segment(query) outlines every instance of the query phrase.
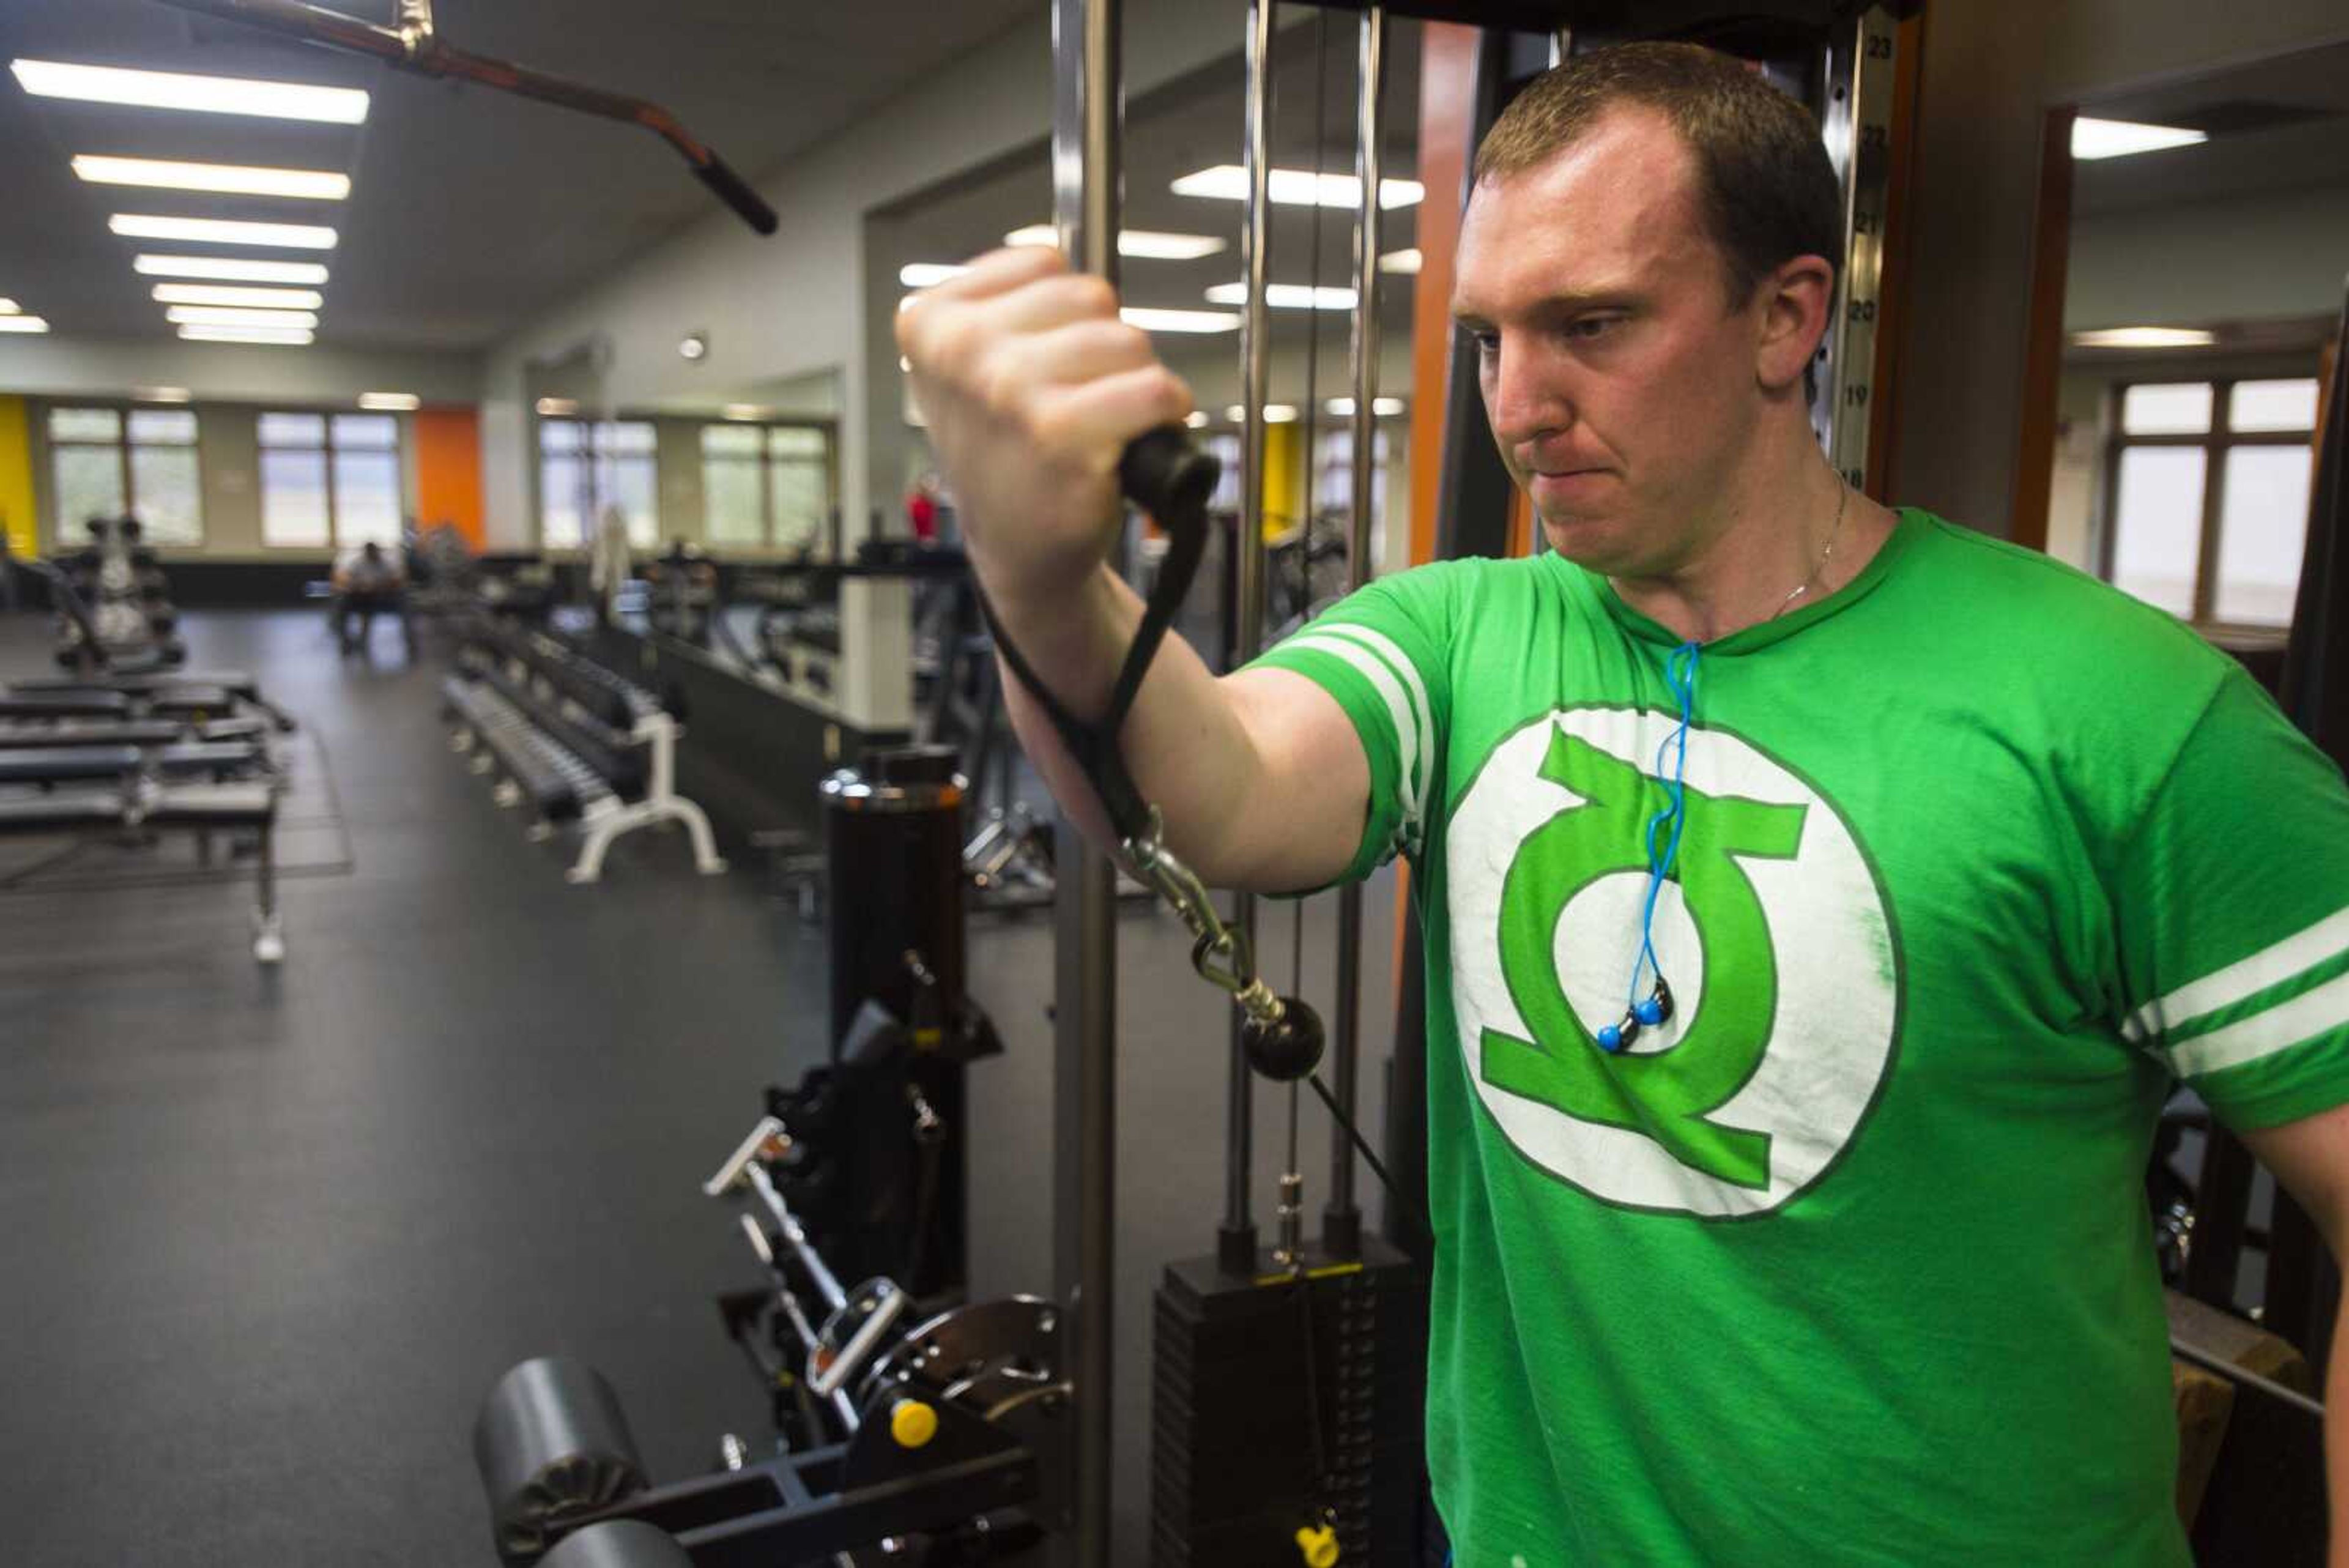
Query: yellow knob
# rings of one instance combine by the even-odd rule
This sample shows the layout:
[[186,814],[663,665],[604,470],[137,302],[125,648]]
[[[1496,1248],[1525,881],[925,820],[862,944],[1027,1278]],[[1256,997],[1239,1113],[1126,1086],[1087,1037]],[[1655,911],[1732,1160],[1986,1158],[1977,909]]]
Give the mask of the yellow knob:
[[1333,1529],[1328,1526],[1299,1528],[1294,1534],[1307,1568],[1335,1568],[1340,1560],[1340,1546]]
[[910,1449],[923,1448],[936,1437],[939,1423],[936,1411],[920,1399],[898,1399],[893,1407],[890,1417],[891,1436],[900,1447]]

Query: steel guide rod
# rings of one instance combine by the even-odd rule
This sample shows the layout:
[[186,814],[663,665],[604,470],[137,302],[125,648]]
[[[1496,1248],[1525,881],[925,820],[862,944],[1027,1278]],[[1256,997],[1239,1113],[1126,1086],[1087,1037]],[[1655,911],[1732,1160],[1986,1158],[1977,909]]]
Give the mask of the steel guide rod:
[[[1359,194],[1356,222],[1354,306],[1350,325],[1350,514],[1348,545],[1348,589],[1360,590],[1373,576],[1370,556],[1379,342],[1376,299],[1380,250],[1379,196],[1382,175],[1381,99],[1385,21],[1383,5],[1371,5],[1363,11],[1359,25],[1355,169]],[[1362,889],[1354,882],[1340,889],[1338,904],[1335,1001],[1332,1040],[1332,1096],[1346,1121],[1353,1121],[1358,1094]],[[1356,1155],[1349,1140],[1340,1136],[1332,1141],[1330,1197],[1324,1214],[1324,1247],[1335,1256],[1350,1258],[1360,1253],[1361,1215],[1355,1201]]]
[[[1237,668],[1261,652],[1264,590],[1263,492],[1266,439],[1265,407],[1268,390],[1268,315],[1265,292],[1269,232],[1268,152],[1273,0],[1249,0],[1245,51],[1244,162],[1248,189],[1242,234],[1242,260],[1246,288],[1240,330],[1243,441],[1237,530],[1232,545],[1237,568],[1233,643]],[[1243,1042],[1244,1014],[1236,1007],[1231,1011],[1226,1219],[1219,1235],[1218,1259],[1228,1272],[1252,1272],[1256,1265],[1256,1234],[1249,1200],[1253,1137],[1252,1073]],[[1227,923],[1241,931],[1253,950],[1257,930],[1256,900],[1251,893],[1236,892]]]
[[[1055,965],[1055,1124],[1054,1161],[1055,1294],[1071,1314],[1072,1431],[1067,1511],[1053,1539],[1054,1562],[1091,1566],[1109,1561],[1114,1428],[1112,1422],[1115,979],[1114,872],[1109,857],[1086,841],[1062,813],[1058,826]],[[1081,270],[1116,282],[1121,93],[1118,0],[1053,0],[1054,105],[1051,151],[1055,224],[1062,252]]]

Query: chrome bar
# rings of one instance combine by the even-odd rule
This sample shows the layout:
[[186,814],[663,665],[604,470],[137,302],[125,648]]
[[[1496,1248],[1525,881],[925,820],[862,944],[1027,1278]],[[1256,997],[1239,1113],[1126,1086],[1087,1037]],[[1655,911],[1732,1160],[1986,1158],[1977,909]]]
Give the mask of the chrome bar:
[[[1243,439],[1239,515],[1232,547],[1237,573],[1232,641],[1236,665],[1247,663],[1261,650],[1265,570],[1263,489],[1266,465],[1266,406],[1268,389],[1268,314],[1266,293],[1269,230],[1269,130],[1274,0],[1249,0],[1245,53],[1246,85],[1243,158],[1248,189],[1242,236],[1242,263],[1247,289],[1240,332]],[[1231,1014],[1226,1215],[1218,1244],[1225,1268],[1243,1272],[1253,1270],[1256,1243],[1248,1188],[1252,1167],[1254,1085],[1243,1041],[1244,1017],[1237,1009]],[[1247,892],[1237,892],[1228,922],[1253,950],[1257,922],[1255,898]]]
[[[1360,192],[1356,216],[1355,296],[1350,347],[1352,406],[1349,588],[1359,591],[1375,574],[1371,556],[1372,508],[1376,471],[1376,401],[1380,343],[1377,315],[1380,191],[1382,177],[1381,109],[1385,23],[1383,5],[1372,5],[1361,16],[1358,51],[1356,176]],[[1355,1116],[1359,1078],[1362,891],[1358,883],[1341,889],[1338,905],[1335,1003],[1332,1039],[1333,1098],[1348,1122]],[[1355,1200],[1356,1156],[1348,1140],[1340,1137],[1331,1143],[1331,1194],[1325,1212],[1324,1244],[1341,1258],[1359,1254],[1360,1214]]]
[[838,1282],[808,1241],[803,1229],[761,1163],[753,1161],[744,1168],[748,1180],[776,1221],[782,1237],[816,1285],[829,1309],[837,1310],[847,1299]]
[[[1054,1290],[1071,1315],[1073,1428],[1065,1449],[1074,1473],[1047,1486],[1070,1500],[1052,1549],[1054,1562],[1090,1565],[1109,1561],[1113,1444],[1115,1005],[1114,870],[1109,857],[1086,841],[1063,815],[1058,826],[1055,969]],[[1116,283],[1120,176],[1120,12],[1116,0],[1052,0],[1054,107],[1051,151],[1055,223],[1061,246],[1074,266]]]

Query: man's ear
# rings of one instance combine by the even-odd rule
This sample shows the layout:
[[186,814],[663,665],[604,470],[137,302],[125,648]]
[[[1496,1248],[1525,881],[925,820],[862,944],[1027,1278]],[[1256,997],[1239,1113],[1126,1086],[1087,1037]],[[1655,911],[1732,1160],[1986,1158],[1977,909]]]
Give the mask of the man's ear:
[[1826,260],[1815,254],[1791,258],[1762,280],[1758,290],[1761,306],[1755,348],[1757,382],[1767,390],[1777,392],[1799,381],[1826,334],[1834,298],[1834,270]]

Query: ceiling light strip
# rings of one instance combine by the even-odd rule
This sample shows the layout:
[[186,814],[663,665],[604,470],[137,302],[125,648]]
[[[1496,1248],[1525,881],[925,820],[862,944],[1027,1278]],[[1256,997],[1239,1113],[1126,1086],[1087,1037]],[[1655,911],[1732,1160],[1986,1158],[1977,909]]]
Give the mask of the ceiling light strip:
[[174,240],[204,244],[237,244],[294,249],[328,250],[337,243],[336,230],[324,226],[189,218],[150,214],[117,213],[109,218],[109,231],[123,237]]
[[323,306],[323,296],[316,290],[305,289],[164,283],[153,286],[152,296],[157,302],[167,305],[201,305],[284,309],[316,310]]
[[[1268,172],[1268,198],[1277,204],[1309,205],[1352,210],[1359,208],[1359,182],[1355,176],[1307,170],[1276,168]],[[1221,200],[1246,200],[1248,192],[1247,171],[1240,165],[1224,164],[1204,169],[1176,179],[1170,187],[1177,194]],[[1384,179],[1380,182],[1380,208],[1387,210],[1415,205],[1424,199],[1424,188],[1419,182],[1404,179]]]
[[256,195],[300,200],[341,201],[347,198],[352,184],[347,175],[336,171],[205,163],[84,154],[72,157],[71,167],[78,178],[92,183],[229,194]]
[[224,256],[219,257],[140,254],[134,258],[134,271],[148,276],[322,286],[328,281],[328,270],[323,264]]
[[304,310],[279,310],[184,305],[168,307],[165,317],[174,325],[219,326],[315,329],[318,318],[314,312]]
[[309,346],[314,340],[314,333],[305,329],[277,329],[221,326],[188,325],[178,328],[178,336],[182,339],[195,341],[293,346]]
[[370,98],[365,90],[258,79],[150,71],[20,57],[10,67],[25,91],[35,96],[137,107],[357,125],[366,119]]

